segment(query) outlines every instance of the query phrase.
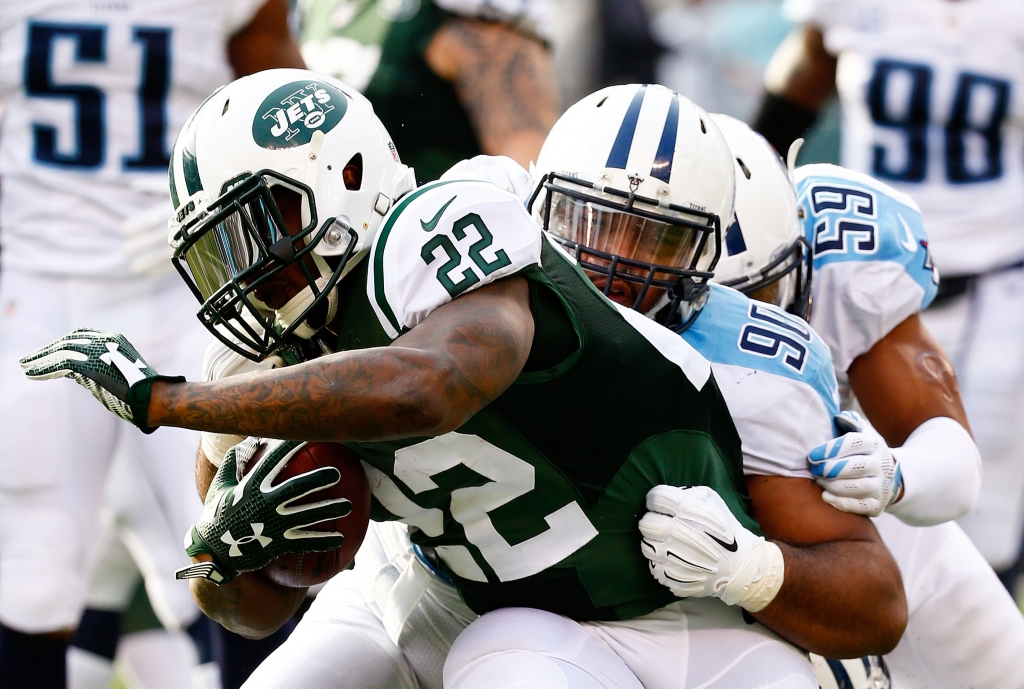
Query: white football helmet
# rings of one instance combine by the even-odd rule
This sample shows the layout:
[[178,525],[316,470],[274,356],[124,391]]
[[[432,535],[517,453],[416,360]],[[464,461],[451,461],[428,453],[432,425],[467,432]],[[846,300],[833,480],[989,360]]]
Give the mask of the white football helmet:
[[[627,287],[634,308],[656,311],[660,321],[674,325],[681,315],[684,327],[695,313],[719,255],[722,222],[732,217],[735,180],[731,154],[721,133],[705,111],[670,89],[656,85],[628,85],[607,87],[582,99],[566,111],[550,131],[532,171],[536,188],[529,206],[536,220],[592,274],[603,276],[603,292],[609,296],[614,281]],[[650,287],[664,288],[665,295],[653,309],[643,303]]]
[[799,217],[795,189],[783,162],[768,142],[744,123],[726,115],[712,114],[712,118],[721,130],[735,158],[736,172],[736,198],[735,213],[724,237],[725,251],[715,270],[714,282],[735,288],[748,295],[770,302],[804,318],[809,316],[813,255],[810,245],[804,237]]
[[[176,213],[168,220],[175,265],[201,303],[199,318],[226,346],[257,361],[277,350],[289,335],[309,338],[332,318],[337,307],[336,284],[367,253],[381,220],[397,198],[415,186],[413,171],[401,163],[390,137],[364,97],[335,79],[304,70],[276,69],[241,78],[213,93],[189,118],[175,143],[169,168],[170,193]],[[255,291],[269,278],[297,262],[309,284],[276,311],[256,297]],[[300,208],[302,230],[293,234],[287,230],[280,203]]]
[[843,660],[827,659],[815,654],[810,655],[816,679],[821,689],[891,689],[891,677],[883,658],[879,656],[868,656],[861,658]]

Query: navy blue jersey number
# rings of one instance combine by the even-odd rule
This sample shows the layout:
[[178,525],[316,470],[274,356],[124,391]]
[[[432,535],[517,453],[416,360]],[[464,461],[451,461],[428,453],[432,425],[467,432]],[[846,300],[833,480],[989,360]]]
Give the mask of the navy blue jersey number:
[[[78,63],[103,63],[107,62],[106,45],[107,26],[98,25],[31,22],[28,29],[28,49],[25,64],[25,86],[27,95],[32,97],[67,100],[74,105],[74,147],[70,153],[61,153],[57,147],[57,128],[51,125],[33,123],[33,158],[40,163],[60,167],[86,169],[99,167],[104,163],[106,132],[104,119],[105,95],[101,89],[93,85],[57,83],[52,79],[52,60],[55,42],[70,41],[74,45],[73,58]],[[140,117],[140,147],[137,154],[123,157],[122,164],[125,170],[164,170],[170,162],[165,140],[166,118],[166,101],[170,84],[171,48],[171,30],[166,28],[134,27],[133,39],[141,45],[143,58],[141,83],[138,90]]]
[[[877,62],[867,89],[867,97],[870,114],[875,125],[904,133],[906,148],[902,165],[897,165],[889,155],[893,152],[878,143],[873,147],[872,172],[878,178],[906,182],[922,182],[926,178],[928,166],[927,135],[931,118],[932,70],[928,65],[883,59]],[[1009,109],[1011,86],[1006,80],[965,72],[959,74],[951,109],[944,128],[946,179],[953,184],[983,182],[999,178],[1003,174],[1001,129]],[[984,161],[980,169],[969,169],[967,162],[967,139],[978,136],[984,151]],[[907,104],[894,107],[888,94],[895,79],[907,83]],[[979,121],[972,119],[972,102],[982,97],[992,105],[987,113],[974,115]]]
[[870,254],[877,251],[877,224],[871,221],[877,217],[877,206],[874,194],[867,190],[830,185],[816,185],[810,190],[809,197],[813,215],[817,216],[826,211],[835,211],[865,218],[861,220],[846,218],[836,218],[831,220],[827,217],[815,225],[814,252],[816,256],[831,253],[849,253]]
[[812,337],[808,329],[796,322],[766,307],[751,302],[748,309],[748,315],[755,322],[747,323],[741,331],[737,346],[743,351],[759,356],[769,358],[782,357],[782,363],[798,373],[802,373],[807,361],[809,347]]

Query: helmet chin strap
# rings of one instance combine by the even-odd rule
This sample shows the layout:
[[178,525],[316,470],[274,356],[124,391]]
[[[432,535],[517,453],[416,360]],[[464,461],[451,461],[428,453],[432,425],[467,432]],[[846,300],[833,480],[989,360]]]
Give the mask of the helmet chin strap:
[[[277,322],[283,331],[290,327],[295,321],[310,305],[316,297],[311,286],[306,286],[283,306],[275,312]],[[303,339],[310,339],[323,327],[330,322],[336,316],[338,305],[338,299],[337,286],[328,292],[327,301],[327,313],[322,323],[317,328],[310,325],[307,318],[295,329],[294,334]],[[331,270],[322,257],[316,254],[310,254],[320,273],[320,277],[316,281],[317,290],[322,290],[330,279]]]

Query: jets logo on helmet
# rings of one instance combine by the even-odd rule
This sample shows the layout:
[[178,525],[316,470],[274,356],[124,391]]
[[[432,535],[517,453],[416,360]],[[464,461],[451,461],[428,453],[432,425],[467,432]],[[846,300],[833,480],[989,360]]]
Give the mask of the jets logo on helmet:
[[743,123],[725,115],[713,114],[712,118],[722,132],[732,152],[737,172],[735,213],[725,234],[725,254],[715,269],[715,281],[766,302],[773,303],[805,319],[809,316],[813,254],[801,227],[795,189],[781,159],[766,140]]
[[[170,190],[175,212],[168,221],[175,266],[201,303],[199,318],[211,332],[234,351],[259,361],[283,346],[289,337],[311,338],[335,316],[338,305],[336,284],[366,256],[382,219],[401,195],[415,187],[414,171],[401,164],[390,137],[365,98],[335,79],[303,70],[276,69],[244,77],[212,93],[188,120],[176,141],[169,168]],[[291,297],[278,298],[273,283],[284,270],[299,271],[307,286]]]
[[553,239],[570,252],[608,298],[656,316],[662,322],[682,329],[695,316],[720,252],[721,220],[731,218],[735,183],[731,156],[722,135],[706,113],[690,101],[667,88],[655,85],[612,86],[590,95],[568,109],[550,131],[533,170],[535,190],[529,209]]
[[347,100],[342,92],[330,84],[314,82],[294,82],[277,89],[266,98],[259,109],[263,113],[252,124],[253,139],[261,146],[268,149],[293,147],[308,144],[316,130],[326,133],[339,123],[347,109]]

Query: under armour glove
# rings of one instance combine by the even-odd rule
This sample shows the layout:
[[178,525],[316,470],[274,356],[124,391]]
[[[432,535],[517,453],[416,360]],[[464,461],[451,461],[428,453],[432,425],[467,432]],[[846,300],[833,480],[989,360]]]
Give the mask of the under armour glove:
[[104,332],[88,328],[80,328],[22,358],[20,363],[27,377],[34,380],[45,380],[64,377],[70,377],[86,388],[110,411],[140,428],[146,434],[156,429],[149,426],[147,417],[152,385],[156,381],[183,382],[185,378],[161,376],[145,362],[134,347],[121,334]]
[[783,582],[784,566],[782,553],[778,546],[746,529],[735,517],[719,494],[707,486],[687,488],[659,484],[648,492],[646,502],[648,511],[640,521],[642,553],[650,562],[650,569],[655,579],[681,598],[716,596],[727,604],[741,606],[752,613],[764,609],[774,598]]
[[902,474],[898,460],[883,438],[855,412],[845,410],[835,417],[835,425],[843,435],[813,449],[808,458],[812,474],[823,491],[822,499],[840,510],[866,516],[878,516],[902,496]]
[[[285,480],[276,486],[272,484],[291,457],[306,444],[299,442],[248,438],[228,451],[209,488],[201,517],[186,536],[185,545],[188,556],[210,555],[211,561],[197,563],[176,571],[176,579],[205,578],[219,585],[231,580],[240,573],[260,569],[279,556],[295,552],[332,551],[344,545],[344,536],[336,531],[318,531],[305,528],[321,522],[342,518],[351,512],[352,504],[345,498],[327,499],[308,504],[294,505],[296,501],[340,482],[340,473],[335,467],[323,467]],[[256,462],[250,471],[246,471],[250,462]]]

